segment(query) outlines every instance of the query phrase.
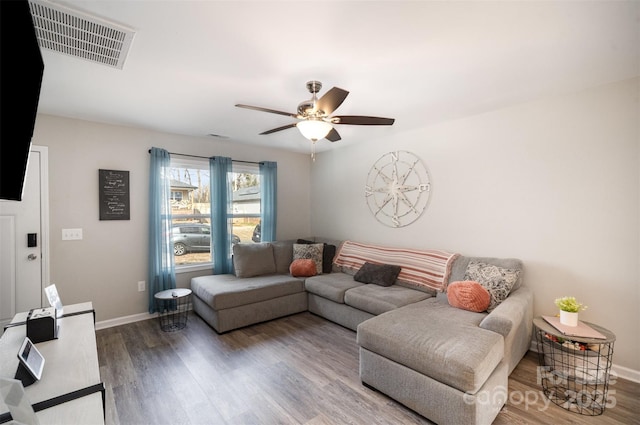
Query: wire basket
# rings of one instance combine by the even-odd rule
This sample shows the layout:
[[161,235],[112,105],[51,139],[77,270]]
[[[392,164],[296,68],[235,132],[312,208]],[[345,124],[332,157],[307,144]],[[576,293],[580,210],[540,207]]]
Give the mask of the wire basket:
[[191,291],[187,289],[178,289],[165,291],[155,294],[156,310],[157,312],[161,330],[167,332],[177,331],[183,329],[187,326],[188,314],[190,307]]
[[538,330],[537,335],[538,354],[542,371],[539,375],[541,385],[546,396],[557,405],[571,411],[585,415],[597,416],[603,414],[607,403],[607,396],[613,352],[613,343],[589,344],[588,348],[580,343],[565,339],[556,340],[548,334]]

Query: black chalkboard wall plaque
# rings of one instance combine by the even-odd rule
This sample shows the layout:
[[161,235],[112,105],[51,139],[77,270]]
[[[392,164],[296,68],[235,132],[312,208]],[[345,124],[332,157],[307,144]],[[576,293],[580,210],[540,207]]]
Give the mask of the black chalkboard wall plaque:
[[130,220],[130,198],[129,171],[109,170],[99,169],[99,208],[100,220]]

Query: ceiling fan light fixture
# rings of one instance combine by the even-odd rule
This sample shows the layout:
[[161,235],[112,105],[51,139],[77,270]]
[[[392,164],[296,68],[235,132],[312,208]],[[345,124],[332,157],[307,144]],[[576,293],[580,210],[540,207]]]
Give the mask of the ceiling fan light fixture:
[[325,138],[328,134],[333,128],[331,124],[327,122],[320,120],[305,120],[297,123],[296,126],[304,137],[314,142]]

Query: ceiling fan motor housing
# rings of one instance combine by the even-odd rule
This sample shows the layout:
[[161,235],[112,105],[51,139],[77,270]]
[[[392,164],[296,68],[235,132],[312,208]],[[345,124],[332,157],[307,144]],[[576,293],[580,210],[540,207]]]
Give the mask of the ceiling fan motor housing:
[[306,83],[307,90],[312,94],[312,98],[304,101],[299,104],[297,110],[299,115],[300,115],[306,118],[307,117],[323,116],[323,111],[316,111],[317,99],[316,94],[320,91],[322,87],[322,83],[318,81],[312,80]]
[[306,100],[300,103],[298,106],[297,111],[298,109],[298,114],[305,118],[309,117],[314,115],[316,107],[316,100],[314,99],[309,99],[311,100]]

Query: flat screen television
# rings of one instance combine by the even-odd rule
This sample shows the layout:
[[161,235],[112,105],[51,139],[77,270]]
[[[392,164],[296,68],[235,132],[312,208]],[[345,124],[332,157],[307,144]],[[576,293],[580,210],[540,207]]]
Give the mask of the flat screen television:
[[29,6],[28,0],[0,0],[0,199],[21,201],[38,105],[44,69],[44,65],[37,39]]

